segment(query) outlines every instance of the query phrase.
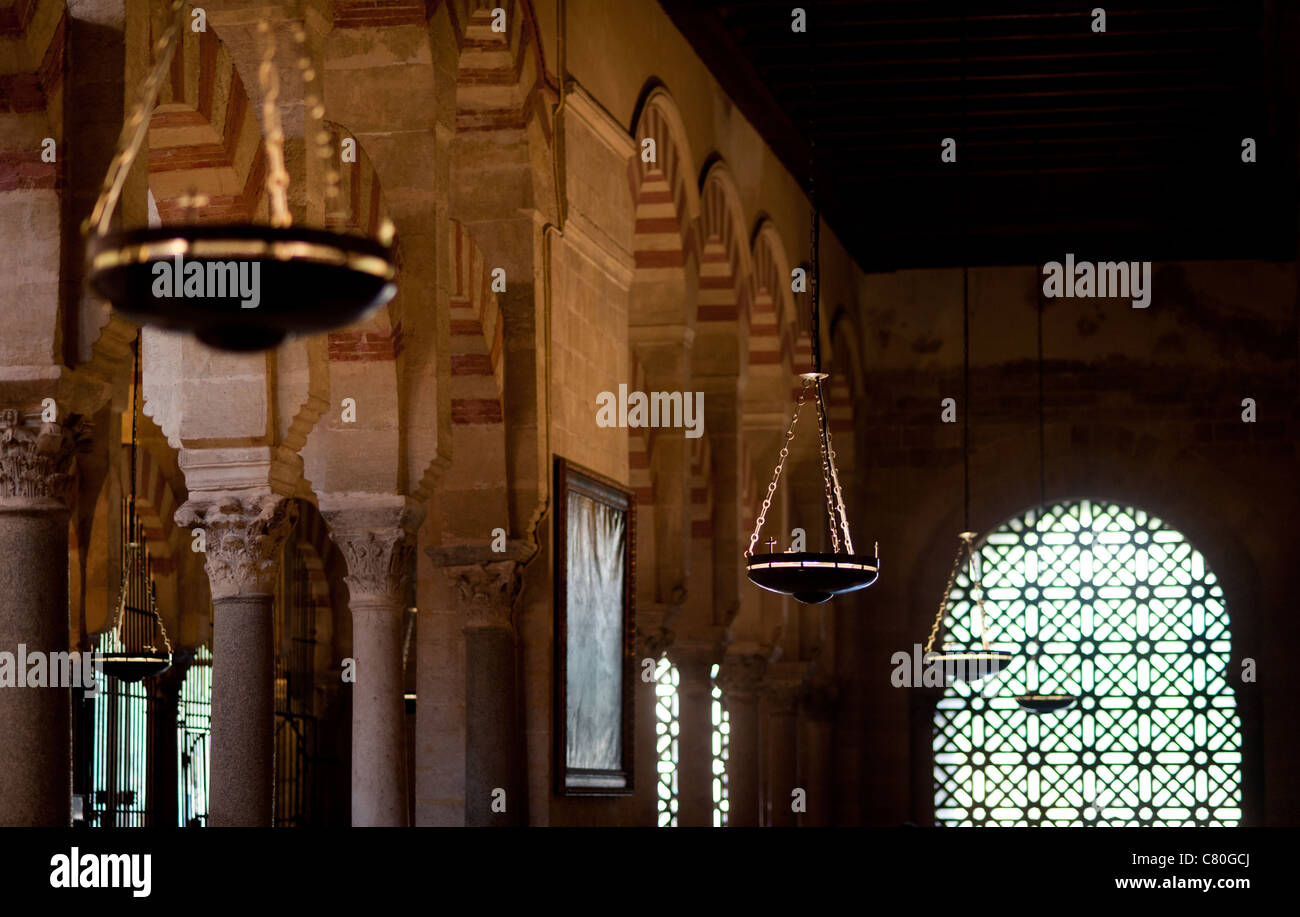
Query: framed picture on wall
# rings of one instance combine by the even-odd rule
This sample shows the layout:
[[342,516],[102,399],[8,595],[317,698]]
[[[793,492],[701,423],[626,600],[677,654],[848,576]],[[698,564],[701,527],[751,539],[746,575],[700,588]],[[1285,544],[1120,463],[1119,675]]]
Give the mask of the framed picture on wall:
[[627,795],[633,792],[634,687],[635,669],[634,651],[635,499],[631,490],[558,457],[555,461],[555,540],[556,552],[555,767],[557,792],[562,795]]

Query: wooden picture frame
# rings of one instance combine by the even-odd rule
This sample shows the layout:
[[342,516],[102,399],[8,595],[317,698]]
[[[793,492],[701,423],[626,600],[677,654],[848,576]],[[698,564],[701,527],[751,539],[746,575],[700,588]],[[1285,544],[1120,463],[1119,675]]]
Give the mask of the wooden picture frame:
[[554,465],[555,566],[554,753],[555,790],[561,796],[624,796],[634,792],[635,656],[635,495],[632,490],[557,456]]

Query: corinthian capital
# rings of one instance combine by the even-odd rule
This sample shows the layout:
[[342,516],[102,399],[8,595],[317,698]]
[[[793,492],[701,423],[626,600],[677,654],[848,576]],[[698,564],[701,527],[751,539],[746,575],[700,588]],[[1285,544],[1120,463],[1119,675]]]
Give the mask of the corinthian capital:
[[345,577],[352,603],[402,603],[409,585],[415,548],[415,533],[424,515],[420,507],[405,497],[394,495],[326,495],[320,497],[321,513],[330,528],[330,535],[346,561],[348,573]]
[[66,423],[42,422],[40,412],[26,412],[10,408],[0,410],[0,501],[15,501],[56,504],[65,507],[75,480],[75,456],[84,442],[84,426],[74,414]]
[[237,494],[196,494],[174,513],[176,524],[184,528],[201,528],[205,535],[205,566],[214,600],[237,595],[274,593],[278,567],[278,552],[297,518],[297,507],[293,501],[279,494],[261,492]]
[[521,565],[513,560],[496,562],[442,567],[443,573],[450,578],[456,590],[459,610],[464,617],[466,628],[487,627],[510,628],[513,605],[521,584]]
[[760,654],[726,654],[721,663],[717,680],[726,696],[741,699],[754,699],[759,692],[766,666],[766,659]]

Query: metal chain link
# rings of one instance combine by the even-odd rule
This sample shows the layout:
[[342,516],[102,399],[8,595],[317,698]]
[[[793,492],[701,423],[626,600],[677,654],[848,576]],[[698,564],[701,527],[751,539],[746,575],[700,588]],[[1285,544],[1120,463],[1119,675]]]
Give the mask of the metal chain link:
[[150,117],[155,106],[159,88],[170,66],[184,18],[184,3],[180,0],[172,0],[172,19],[155,45],[154,51],[157,56],[153,68],[145,79],[131,114],[125,121],[118,141],[117,150],[107,172],[98,198],[89,216],[83,225],[83,233],[93,231],[100,237],[108,233],[112,217],[126,180],[148,132]]
[[809,380],[805,379],[797,400],[795,411],[786,433],[772,480],[760,509],[754,530],[750,537],[749,546],[745,553],[746,558],[752,556],[774,494],[789,450],[789,445],[794,435],[794,429],[798,419],[800,411],[806,400]]
[[[975,532],[964,532],[959,536],[963,544],[958,551],[944,589],[940,604],[923,651],[923,655],[931,653],[943,619],[948,607],[949,596],[955,583],[956,576],[964,561],[970,561],[973,576],[974,555],[973,544]],[[977,582],[973,581],[971,586],[980,590],[980,596],[976,601],[979,611],[981,636],[984,649],[988,651],[989,645],[984,630],[983,579]]]
[[264,147],[268,167],[265,182],[270,204],[270,226],[280,228],[288,228],[293,224],[287,201],[287,190],[291,179],[285,167],[283,149],[284,136],[278,106],[279,78],[274,65],[275,49],[275,36],[270,24],[265,18],[258,22],[257,30],[263,37],[262,57],[258,72],[259,87],[263,90],[262,119],[265,138]]
[[825,417],[821,388],[821,379],[816,381],[817,391],[817,407],[819,423],[819,447],[821,456],[828,517],[828,522],[833,553],[839,554],[839,540],[836,525],[836,520],[831,479],[830,459],[828,453],[828,442],[826,434],[828,424]]
[[831,477],[838,506],[840,521],[843,531],[846,553],[852,555],[854,551],[847,516],[835,461],[836,456],[828,425],[827,436],[827,444],[829,451]]

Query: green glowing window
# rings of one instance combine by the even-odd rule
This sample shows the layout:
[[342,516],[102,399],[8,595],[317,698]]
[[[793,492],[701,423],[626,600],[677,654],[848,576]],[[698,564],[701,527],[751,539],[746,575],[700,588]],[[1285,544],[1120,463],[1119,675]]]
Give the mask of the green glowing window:
[[677,774],[679,731],[679,672],[665,654],[659,661],[656,668],[656,715],[657,797],[658,827],[676,827],[678,823],[678,785]]
[[[979,551],[992,646],[1015,650],[1020,656],[1001,674],[947,688],[935,714],[933,735],[935,816],[939,825],[1071,826],[1232,826],[1241,820],[1241,727],[1231,682],[1229,622],[1222,590],[1204,558],[1181,534],[1139,509],[1083,499],[1028,512],[991,532]],[[954,582],[945,629],[953,643],[977,644],[965,570]],[[1059,692],[1077,696],[1073,708],[1040,716],[1020,709],[1015,694]]]

